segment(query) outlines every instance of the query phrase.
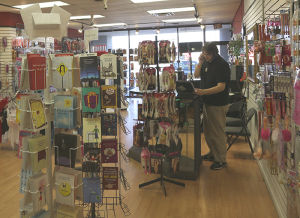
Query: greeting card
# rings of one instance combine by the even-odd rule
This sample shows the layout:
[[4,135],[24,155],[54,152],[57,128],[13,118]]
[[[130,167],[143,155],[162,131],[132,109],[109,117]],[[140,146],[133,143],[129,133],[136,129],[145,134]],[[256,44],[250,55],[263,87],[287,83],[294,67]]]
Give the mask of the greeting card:
[[95,177],[91,178],[83,178],[83,202],[86,203],[101,203],[102,201],[101,186],[99,177]]
[[83,142],[86,143],[99,143],[101,138],[101,133],[100,131],[101,127],[101,123],[100,118],[83,118]]
[[73,59],[73,55],[71,54],[57,54],[53,56],[49,56],[51,57],[52,65],[52,83],[55,88],[60,89],[71,89],[73,86],[73,74],[72,69]]
[[102,86],[101,87],[101,102],[102,108],[117,108],[117,86],[115,85],[112,86],[108,85],[104,85]]
[[102,136],[117,136],[117,114],[107,113],[105,114],[101,114],[101,132]]
[[94,87],[98,85],[99,85],[99,73],[98,69],[97,56],[87,56],[85,57],[80,57],[80,78],[82,85],[82,87]]
[[27,54],[28,68],[29,75],[29,79],[30,89],[33,90],[40,90],[45,89],[46,85],[46,58],[36,54]]
[[118,161],[118,141],[115,139],[103,139],[101,143],[101,159],[102,163],[117,163]]
[[77,104],[77,98],[74,96],[56,95],[54,98],[54,128],[72,129],[76,127],[77,113],[77,108],[76,110]]
[[47,150],[49,145],[46,136],[40,135],[35,135],[31,137],[30,137],[27,139],[28,143],[28,147],[30,152],[31,160],[32,171],[37,172],[47,167]]
[[100,75],[101,79],[117,79],[117,56],[113,54],[104,54],[100,56]]
[[118,167],[103,167],[103,189],[106,190],[118,190]]
[[98,87],[86,87],[82,88],[82,112],[100,112],[100,88]]
[[75,168],[75,164],[77,149],[80,140],[79,137],[80,136],[68,134],[56,134],[55,137],[55,164],[57,165]]
[[40,211],[46,205],[49,195],[49,185],[48,178],[46,174],[41,173],[34,176],[30,177],[29,182],[29,192],[31,196],[33,204],[33,212],[36,213]]
[[41,100],[39,99],[30,99],[29,101],[31,113],[32,122],[33,124],[33,128],[38,130],[41,129],[47,125],[46,117],[43,104]]

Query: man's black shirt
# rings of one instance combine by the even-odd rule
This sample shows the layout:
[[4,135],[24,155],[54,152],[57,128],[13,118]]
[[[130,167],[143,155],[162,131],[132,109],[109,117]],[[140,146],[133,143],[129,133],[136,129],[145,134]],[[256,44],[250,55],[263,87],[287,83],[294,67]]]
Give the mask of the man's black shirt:
[[201,89],[208,89],[218,85],[218,83],[224,83],[226,84],[225,88],[222,92],[210,95],[204,95],[203,98],[204,103],[209,105],[216,106],[223,106],[228,104],[229,96],[229,87],[228,87],[230,79],[230,71],[229,64],[219,55],[218,55],[211,61],[213,62],[206,62],[202,64],[200,76],[201,76]]

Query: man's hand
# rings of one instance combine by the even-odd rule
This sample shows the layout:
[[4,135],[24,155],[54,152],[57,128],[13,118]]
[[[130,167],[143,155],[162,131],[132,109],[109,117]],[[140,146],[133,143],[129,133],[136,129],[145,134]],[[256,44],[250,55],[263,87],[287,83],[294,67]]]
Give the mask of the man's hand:
[[197,64],[195,69],[194,76],[196,78],[200,78],[200,73],[202,64],[205,62],[205,59],[203,54],[201,54],[198,58],[199,63]]
[[198,60],[199,62],[199,64],[203,64],[205,60],[205,57],[203,53],[199,56]]
[[202,95],[206,95],[206,90],[205,89],[201,89],[195,88],[195,94],[202,96]]

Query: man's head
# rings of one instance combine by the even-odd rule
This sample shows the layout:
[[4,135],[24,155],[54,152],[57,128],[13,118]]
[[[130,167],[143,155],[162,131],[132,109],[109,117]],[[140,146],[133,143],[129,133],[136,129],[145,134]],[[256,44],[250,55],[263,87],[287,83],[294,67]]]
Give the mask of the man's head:
[[202,54],[203,54],[205,59],[207,62],[211,62],[214,58],[215,57],[218,55],[218,49],[215,43],[208,43],[204,45],[202,49]]

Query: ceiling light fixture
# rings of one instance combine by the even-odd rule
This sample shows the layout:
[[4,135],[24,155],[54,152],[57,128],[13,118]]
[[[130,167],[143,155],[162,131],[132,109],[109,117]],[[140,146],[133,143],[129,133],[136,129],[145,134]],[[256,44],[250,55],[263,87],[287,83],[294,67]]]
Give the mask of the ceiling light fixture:
[[139,30],[137,29],[135,32],[136,36],[137,35],[139,34]]
[[[61,6],[65,6],[70,4],[60,1],[54,1],[52,2],[48,2],[38,3],[40,7],[40,8],[44,8],[53,7],[54,5]],[[35,4],[26,4],[24,5],[19,5],[13,6],[13,7],[21,9],[23,9],[31,6]]]
[[[86,19],[90,19],[93,17],[90,15],[83,15],[81,16],[72,16],[71,15],[70,20],[75,20]],[[105,16],[99,15],[93,15],[94,20],[96,18],[102,18]]]
[[204,20],[202,18],[198,17],[197,20],[198,23],[200,23]]
[[150,14],[155,14],[166,13],[170,13],[183,12],[194,11],[194,7],[185,7],[181,8],[172,8],[166,9],[152,10],[146,11]]
[[92,26],[97,27],[103,27],[118,26],[125,26],[128,24],[124,23],[111,23],[109,24],[95,24]]
[[167,0],[130,0],[134,3],[145,3],[156,2],[169,1]]
[[172,19],[162,20],[163,22],[168,23],[175,23],[188,22],[197,21],[197,19],[195,18],[185,18],[181,19]]

